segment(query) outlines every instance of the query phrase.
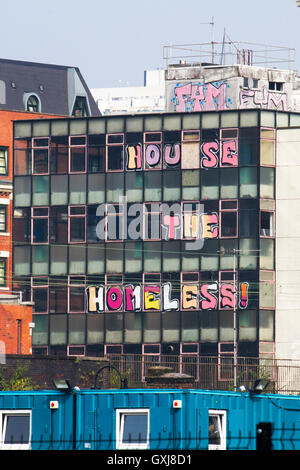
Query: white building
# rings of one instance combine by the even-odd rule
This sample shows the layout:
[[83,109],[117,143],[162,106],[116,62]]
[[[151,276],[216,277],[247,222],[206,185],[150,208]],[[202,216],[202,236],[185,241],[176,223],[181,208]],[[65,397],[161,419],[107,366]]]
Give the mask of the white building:
[[102,114],[102,115],[121,114],[129,114],[159,112],[165,112],[165,91],[164,70],[152,70],[144,72],[144,86],[131,87],[129,86],[122,86],[115,88],[97,88],[91,90],[93,96]]

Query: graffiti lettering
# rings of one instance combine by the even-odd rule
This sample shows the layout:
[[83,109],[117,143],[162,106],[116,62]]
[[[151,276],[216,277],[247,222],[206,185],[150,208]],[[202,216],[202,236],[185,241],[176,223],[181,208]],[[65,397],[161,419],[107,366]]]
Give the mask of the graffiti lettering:
[[[181,143],[164,145],[164,149],[158,144],[150,144],[145,147],[145,162],[143,162],[143,153],[141,144],[131,145],[126,147],[127,164],[126,171],[141,171],[144,163],[146,169],[150,169],[161,168],[162,162],[168,167],[180,167],[182,159]],[[238,139],[228,140],[205,142],[198,146],[199,150],[194,155],[190,154],[189,165],[190,168],[212,168],[228,166],[233,167],[238,165]]]
[[[180,295],[181,299],[172,298],[172,285],[168,283],[152,285],[141,285],[111,286],[107,287],[103,286],[89,286],[86,290],[86,298],[87,312],[92,313],[117,312],[123,311],[125,312],[150,311],[178,311],[180,307],[184,310],[201,310],[234,309],[236,305],[241,309],[245,309],[248,304],[248,283],[240,283],[239,292],[236,292],[233,283],[222,283],[214,282],[209,284],[189,284],[183,283],[181,286]],[[239,297],[239,304],[236,303]]]
[[216,110],[226,110],[226,91],[228,86],[226,82],[213,82],[215,83],[201,84],[193,84],[191,83],[183,85],[177,85],[174,89],[174,96],[175,94],[174,103],[175,103],[174,110],[177,112],[185,112],[190,111],[194,112]]
[[273,109],[286,111],[288,110],[287,99],[287,93],[278,93],[270,92],[266,87],[261,90],[241,90],[240,95],[240,108],[247,108],[247,105],[252,103],[257,107],[264,109]]

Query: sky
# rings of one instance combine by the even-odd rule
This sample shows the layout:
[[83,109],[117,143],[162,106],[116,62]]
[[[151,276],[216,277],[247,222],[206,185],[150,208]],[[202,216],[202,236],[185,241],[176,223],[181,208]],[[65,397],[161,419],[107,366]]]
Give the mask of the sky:
[[1,0],[1,39],[0,54],[1,58],[79,67],[84,78],[90,88],[106,88],[122,86],[142,86],[144,81],[144,70],[152,70],[165,67],[164,46],[203,43],[213,41],[222,42],[224,31],[232,41],[285,47],[295,49],[295,62],[289,67],[300,71],[300,7],[296,7],[296,0],[253,0],[246,2],[239,0],[214,0],[210,1],[196,0],[53,0],[16,0],[12,2]]

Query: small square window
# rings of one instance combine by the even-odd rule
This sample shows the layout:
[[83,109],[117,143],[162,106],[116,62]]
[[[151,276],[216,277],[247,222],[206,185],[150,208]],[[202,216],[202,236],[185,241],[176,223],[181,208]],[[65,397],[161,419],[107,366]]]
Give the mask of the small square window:
[[2,412],[1,419],[1,440],[0,449],[22,450],[30,449],[30,419],[31,417],[29,412],[17,411]]
[[116,431],[117,443],[117,449],[149,449],[149,409],[125,409],[123,410],[117,410],[117,427]]

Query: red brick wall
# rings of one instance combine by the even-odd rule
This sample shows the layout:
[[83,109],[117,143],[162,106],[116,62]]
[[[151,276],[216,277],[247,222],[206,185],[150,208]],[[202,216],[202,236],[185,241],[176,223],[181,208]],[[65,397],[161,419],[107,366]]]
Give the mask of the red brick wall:
[[[31,354],[31,337],[30,324],[32,321],[32,306],[19,304],[21,305],[0,304],[0,339],[4,344],[4,352],[2,347],[0,352],[7,354]],[[21,346],[19,351],[18,343]],[[18,323],[20,327],[18,327]]]

